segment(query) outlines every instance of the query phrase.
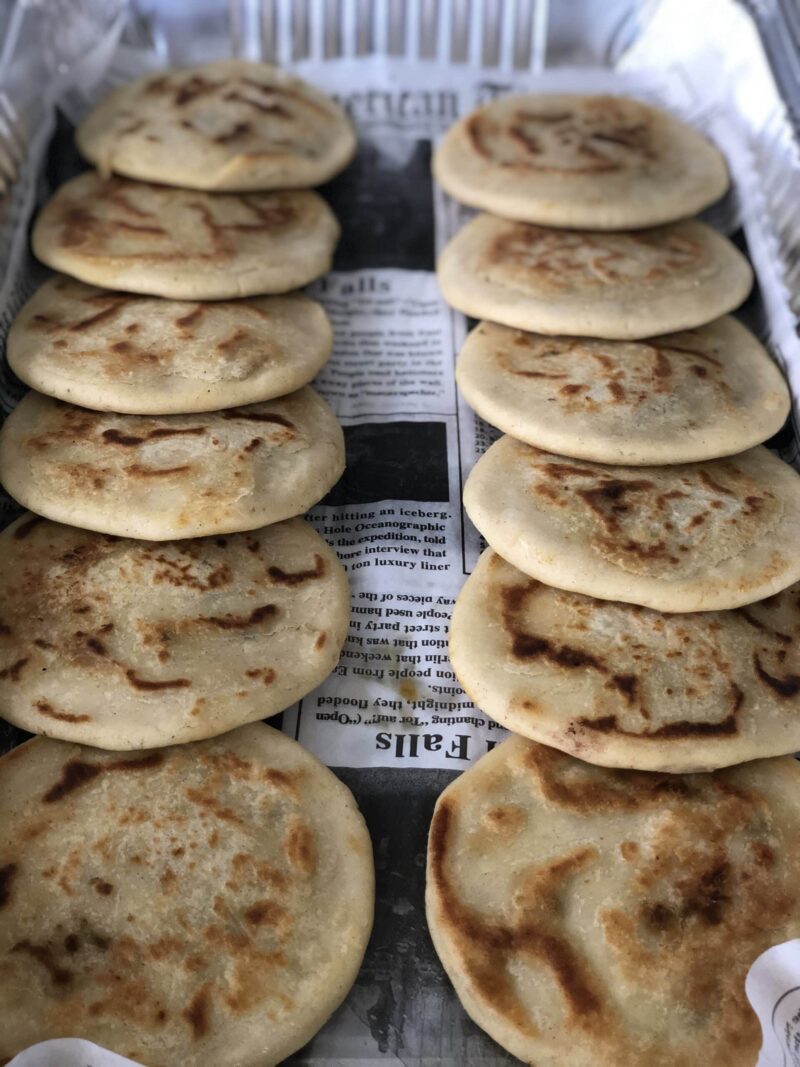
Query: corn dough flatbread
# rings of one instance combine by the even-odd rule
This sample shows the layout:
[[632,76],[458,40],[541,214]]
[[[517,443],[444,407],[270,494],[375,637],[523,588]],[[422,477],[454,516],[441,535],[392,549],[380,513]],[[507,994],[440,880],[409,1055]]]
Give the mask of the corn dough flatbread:
[[316,193],[306,190],[240,194],[214,194],[147,184],[119,178],[104,179],[95,172],[84,173],[61,186],[39,214],[32,235],[33,251],[44,264],[92,285],[179,300],[225,300],[243,296],[284,293],[307,284],[330,269],[333,251],[339,235],[339,226],[328,206]]
[[219,302],[178,302],[103,290],[60,275],[46,282],[21,310],[8,333],[7,352],[8,362],[19,378],[42,393],[91,409],[139,414],[174,414],[215,410],[267,400],[293,392],[309,382],[326,362],[332,348],[332,331],[323,307],[299,293]]
[[0,435],[0,480],[13,497],[28,508],[55,521],[115,535],[157,540],[202,536],[253,529],[303,513],[325,495],[344,471],[344,445],[341,427],[323,400],[308,386],[288,396],[244,407],[191,415],[137,416],[88,411],[30,391],[6,420]]
[[673,776],[599,768],[516,736],[488,753],[447,788],[437,801],[429,837],[426,900],[428,921],[436,950],[468,1014],[510,1053],[539,1067],[752,1067],[758,1056],[762,1030],[744,992],[745,977],[754,960],[769,947],[800,935],[800,766],[790,756],[758,761],[712,774]]
[[0,1058],[5,1060],[33,1043],[53,1038],[83,1037],[150,1067],[222,1065],[272,1067],[307,1042],[341,1003],[356,977],[373,919],[374,871],[369,834],[350,791],[296,742],[263,724],[252,724],[215,739],[130,756],[37,737],[0,760],[0,970]]
[[451,126],[434,156],[434,173],[447,192],[463,203],[501,216],[544,225],[615,230],[653,226],[694,215],[723,195],[728,187],[728,171],[721,153],[696,131],[660,109],[629,99],[605,95],[534,94],[500,97]]
[[307,187],[322,184],[341,170],[351,159],[357,146],[352,124],[338,105],[306,83],[269,64],[235,59],[154,73],[111,91],[79,126],[76,135],[80,152],[105,174],[113,172],[144,181],[212,191],[249,191]]
[[0,535],[0,715],[31,732],[115,750],[147,748],[205,738],[282,711],[320,684],[336,666],[349,623],[349,592],[345,573],[334,552],[308,524],[297,518],[247,533],[172,542],[151,542],[123,539],[58,524],[27,514]]
[[749,293],[754,278],[748,262],[729,241],[698,220],[689,220],[651,229],[610,233],[593,230],[557,230],[483,215],[474,218],[445,246],[436,269],[444,300],[466,315],[537,333],[631,340],[693,328],[709,322],[737,307]]
[[639,342],[602,341],[597,339],[533,334],[482,321],[470,334],[459,355],[455,375],[465,398],[481,417],[516,439],[562,455],[611,464],[662,464],[692,462],[739,453],[767,439],[781,428],[790,410],[790,395],[779,369],[752,334],[734,319],[726,316],[705,327]]
[[528,577],[487,549],[458,596],[453,613],[449,641],[450,660],[458,680],[478,707],[513,731],[599,765],[674,772],[704,771],[767,756],[790,754],[800,750],[800,582],[762,602],[727,611],[669,614],[556,589]]
[[521,571],[549,585],[603,599],[636,604],[667,612],[705,611],[739,607],[768,597],[800,580],[800,555],[797,551],[797,531],[800,526],[800,475],[761,445],[731,458],[663,467],[611,467],[545,452],[506,436],[494,443],[472,470],[463,493],[467,513],[493,549]]

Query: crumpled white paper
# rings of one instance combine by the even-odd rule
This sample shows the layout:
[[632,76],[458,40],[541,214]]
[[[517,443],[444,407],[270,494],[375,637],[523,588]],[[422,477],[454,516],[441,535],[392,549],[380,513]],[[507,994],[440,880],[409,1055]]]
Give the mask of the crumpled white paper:
[[746,994],[758,1016],[762,1029],[763,1043],[756,1067],[800,1067],[800,938],[771,947],[759,956],[749,970],[745,985]]
[[71,1038],[49,1040],[32,1046],[20,1053],[11,1060],[8,1067],[140,1067],[135,1062],[105,1049],[87,1040]]

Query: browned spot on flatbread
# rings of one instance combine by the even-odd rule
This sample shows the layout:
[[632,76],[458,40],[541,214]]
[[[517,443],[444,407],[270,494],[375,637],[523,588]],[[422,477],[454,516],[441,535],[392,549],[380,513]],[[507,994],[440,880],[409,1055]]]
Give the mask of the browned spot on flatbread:
[[660,930],[695,917],[705,924],[713,926],[721,924],[726,909],[731,900],[729,892],[731,873],[731,865],[725,861],[716,863],[709,869],[702,871],[691,879],[692,884],[684,894],[684,898],[677,907],[661,903],[648,903],[642,906],[641,913],[645,923],[653,929]]
[[110,230],[121,230],[139,235],[152,236],[167,236],[166,232],[161,226],[147,226],[138,224],[130,223],[124,220],[114,219],[108,221],[106,224]]
[[541,154],[542,149],[540,140],[535,136],[527,132],[523,124],[526,116],[520,115],[522,121],[509,125],[508,130],[509,137],[522,147],[527,154],[534,155]]
[[130,355],[137,351],[136,347],[128,341],[123,340],[113,343],[110,347],[113,352],[123,356]]
[[[644,479],[633,479],[627,480],[611,478],[601,480],[599,484],[587,489],[578,489],[576,493],[609,528],[618,529],[618,516],[626,514],[636,505],[627,499],[628,495],[651,491],[655,488],[654,482]],[[584,476],[590,473],[585,471]]]
[[265,925],[273,926],[285,920],[288,914],[285,908],[273,901],[265,899],[256,902],[244,910],[244,917],[248,923],[255,926]]
[[103,431],[102,436],[107,443],[117,444],[132,447],[137,446],[148,441],[178,436],[198,436],[207,433],[207,427],[197,426],[199,427],[175,428],[164,427],[154,429],[141,436],[126,433],[114,428]]
[[[592,653],[530,633],[521,618],[527,601],[541,587],[533,578],[522,584],[504,587],[500,591],[501,620],[509,642],[511,654],[520,661],[542,659],[559,668],[582,671],[591,670],[606,678],[605,688],[617,691],[627,706],[649,721],[650,715],[642,689],[642,681],[636,674],[615,672],[612,664]],[[738,716],[744,701],[744,694],[738,686],[730,681],[728,713],[719,720],[678,720],[656,728],[628,729],[622,726],[617,715],[606,715],[596,718],[578,717],[571,721],[568,731],[572,736],[579,728],[599,733],[615,733],[640,740],[681,739],[692,737],[723,737],[738,733]],[[522,706],[531,711],[530,702],[521,701]]]
[[185,793],[186,797],[195,804],[207,810],[220,820],[237,825],[243,825],[243,819],[231,808],[226,806],[220,802],[210,788],[205,789],[186,788]]
[[141,130],[145,125],[145,119],[138,119],[129,123],[127,126],[119,128],[117,131],[117,136],[128,136]]
[[601,777],[595,768],[548,746],[531,744],[522,757],[523,766],[534,775],[536,787],[548,802],[575,812],[643,811],[663,805],[667,797],[681,798],[692,804],[692,798],[710,789],[714,796],[740,796],[739,792],[723,779],[704,773],[684,775],[605,768]]
[[771,674],[763,665],[758,652],[755,652],[753,658],[754,669],[759,679],[780,697],[788,699],[795,698],[800,691],[800,675],[790,674],[783,677]]
[[251,124],[245,121],[241,121],[236,123],[228,130],[215,136],[213,139],[217,144],[226,144],[244,137],[253,132]]
[[99,221],[87,210],[76,206],[64,205],[61,214],[61,220],[62,228],[60,236],[61,244],[66,248],[80,246],[99,230]]
[[632,674],[613,674],[610,680],[611,684],[621,693],[629,705],[635,705],[639,696],[639,680],[637,676]]
[[229,583],[231,579],[231,569],[226,563],[220,563],[210,573],[202,576],[194,572],[195,559],[188,550],[184,550],[188,558],[176,559],[161,553],[151,557],[149,552],[145,552],[146,558],[151,558],[162,567],[154,573],[153,578],[154,583],[166,582],[177,587],[183,586],[203,592],[212,589],[221,587]]
[[705,255],[702,245],[680,234],[656,229],[627,232],[623,235],[603,234],[597,232],[556,230],[521,222],[513,222],[503,226],[486,247],[482,257],[486,269],[501,271],[501,277],[510,275],[534,279],[537,286],[560,291],[571,282],[582,288],[595,288],[628,280],[637,257],[652,263],[649,267],[638,265],[638,276],[647,283],[655,283],[695,268]]
[[722,362],[701,349],[691,347],[686,345],[668,344],[660,343],[659,348],[669,352],[675,352],[702,360],[717,368],[722,369],[724,365]]
[[74,714],[56,710],[50,703],[43,700],[37,700],[34,705],[39,713],[48,718],[73,724],[78,724],[91,721],[91,716],[84,714]]
[[220,351],[224,352],[231,348],[233,348],[249,338],[250,334],[248,330],[242,327],[236,327],[230,335],[216,343],[215,348]]
[[261,679],[265,685],[269,685],[273,683],[277,675],[276,671],[272,668],[256,668],[245,671],[245,676],[254,679]]
[[104,189],[107,201],[117,206],[126,212],[142,219],[152,219],[156,216],[151,212],[147,211],[135,204],[128,193],[128,189],[133,188],[126,180],[113,178],[106,181]]
[[200,97],[208,94],[221,87],[224,83],[205,78],[200,75],[195,75],[175,87],[173,99],[176,106],[182,107]]
[[73,978],[73,972],[59,964],[55,953],[51,945],[47,944],[42,945],[36,944],[27,939],[15,943],[11,949],[11,953],[24,953],[30,956],[46,970],[54,987],[64,987],[70,984]]
[[159,95],[165,92],[170,87],[170,79],[168,75],[161,75],[154,78],[149,82],[144,90],[145,94],[150,95]]
[[584,478],[588,476],[592,476],[592,472],[586,468],[573,465],[561,462],[543,462],[540,467],[543,473],[549,477],[557,480],[574,476]]
[[148,770],[159,767],[164,761],[164,756],[156,751],[142,758],[129,760],[123,759],[107,763],[90,763],[77,759],[70,760],[63,766],[61,778],[43,797],[44,803],[53,803],[61,800],[70,793],[86,785],[103,773],[121,771],[126,772]]
[[515,632],[512,638],[512,654],[519,659],[527,659],[544,658],[556,666],[574,669],[579,668],[590,668],[604,672],[606,668],[590,653],[566,645],[553,643],[548,639],[527,633]]
[[216,616],[202,617],[200,621],[224,629],[243,629],[261,622],[267,619],[274,618],[278,612],[277,606],[273,604],[266,604],[252,610],[249,615],[241,616],[230,614],[223,616]]
[[22,670],[29,661],[29,657],[22,657],[6,667],[0,670],[0,680],[8,679],[15,682],[19,680]]
[[208,983],[197,991],[182,1014],[192,1029],[192,1036],[195,1041],[209,1033],[210,1023],[210,1011],[211,1001]]
[[296,793],[293,776],[287,773],[274,768],[266,768],[262,776],[265,781],[282,791],[292,794]]
[[206,310],[206,306],[202,304],[198,304],[192,311],[175,319],[175,325],[182,329],[196,325],[204,315]]
[[316,852],[313,834],[307,825],[299,819],[295,819],[284,840],[284,850],[290,865],[307,877],[314,873],[316,866]]
[[[243,85],[248,86],[265,94],[271,98],[280,97],[294,102],[317,112],[328,119],[331,113],[325,103],[310,98],[302,92],[286,86],[277,86],[265,85],[254,79],[243,76],[240,80]],[[257,105],[255,101],[248,97],[243,102]],[[268,104],[270,109],[276,105]]]
[[595,1026],[607,1013],[600,986],[587,961],[580,957],[560,931],[552,916],[560,914],[556,902],[565,882],[596,859],[595,849],[583,848],[529,873],[527,890],[536,907],[521,907],[517,921],[486,917],[464,903],[451,883],[449,872],[449,837],[455,817],[449,801],[445,798],[437,805],[430,829],[429,848],[431,877],[438,895],[438,909],[441,924],[449,930],[459,957],[459,965],[468,977],[481,1001],[528,1036],[536,1036],[538,1028],[517,996],[509,975],[509,961],[512,956],[531,956],[547,967],[557,983],[569,1016],[579,1026]]
[[139,677],[134,670],[128,668],[125,672],[125,677],[131,685],[138,690],[143,691],[156,691],[190,687],[191,683],[190,679],[184,678],[178,678],[163,680],[150,680]]
[[616,715],[609,715],[594,719],[580,717],[575,720],[576,726],[602,733],[614,733],[643,740],[685,739],[692,737],[718,737],[735,735],[738,731],[737,711],[741,701],[741,692],[736,685],[731,685],[733,703],[737,705],[736,710],[732,711],[724,718],[715,722],[705,721],[681,720],[672,722],[656,728],[640,731],[625,730],[619,723]]
[[522,629],[519,618],[528,597],[541,586],[536,580],[531,579],[524,584],[504,587],[501,591],[502,615],[503,624],[511,643],[511,650],[514,657],[521,660],[543,658],[556,666],[573,669],[578,668],[589,668],[606,674],[607,667],[589,652],[563,644],[558,644]]
[[144,477],[142,478],[169,476],[192,470],[192,466],[189,464],[180,465],[166,468],[151,468],[145,467],[140,464],[135,463],[125,466],[125,472],[134,477]]
[[505,803],[497,805],[484,813],[483,822],[489,830],[503,837],[510,837],[516,834],[527,822],[527,817],[523,808],[518,805]]
[[94,314],[69,326],[70,333],[78,333],[88,329],[98,324],[112,319],[117,316],[121,309],[129,303],[129,298],[125,297],[112,298],[112,302],[107,306]]
[[699,469],[698,476],[704,487],[713,493],[728,496],[734,495],[733,490],[729,489],[722,485],[705,470]]
[[[782,644],[792,644],[792,637],[785,633],[778,631],[757,619],[749,609],[745,607],[734,609],[737,614],[753,627],[759,631],[773,637]],[[763,600],[759,606],[767,602]]]
[[98,894],[102,896],[108,896],[113,892],[114,886],[103,878],[95,877],[91,879],[91,885]]
[[314,567],[296,572],[287,572],[278,567],[273,565],[268,568],[268,575],[272,582],[289,586],[294,586],[316,578],[322,578],[326,572],[325,560],[319,554],[314,555]]
[[297,218],[297,208],[291,201],[277,198],[266,201],[260,201],[249,195],[242,194],[239,201],[249,209],[253,217],[250,222],[222,224],[215,224],[219,230],[243,233],[254,232],[270,232],[282,229]]
[[281,415],[273,413],[261,413],[248,411],[242,408],[232,408],[220,412],[223,418],[228,419],[237,419],[256,422],[270,423],[281,426],[292,431],[296,429],[295,425],[287,418]]
[[8,904],[11,897],[12,887],[13,882],[18,870],[18,865],[14,863],[9,863],[0,868],[0,909],[4,907]]

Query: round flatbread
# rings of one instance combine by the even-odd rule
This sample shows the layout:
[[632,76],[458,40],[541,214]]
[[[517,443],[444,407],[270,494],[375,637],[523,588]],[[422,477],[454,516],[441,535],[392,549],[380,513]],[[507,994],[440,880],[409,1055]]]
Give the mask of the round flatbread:
[[30,391],[8,417],[0,433],[0,481],[21,504],[53,520],[106,533],[155,540],[203,536],[252,529],[303,513],[326,494],[344,471],[343,431],[325,403],[309,386],[289,396],[245,407],[194,415],[152,416],[116,415],[79,408]]
[[0,535],[0,715],[31,732],[115,750],[147,748],[205,738],[282,711],[320,684],[336,665],[348,628],[350,590],[336,554],[308,524],[297,518],[243,534],[158,543],[112,537],[54,523],[27,514]]
[[339,225],[327,204],[313,191],[299,191],[241,194],[213,194],[146,184],[119,178],[104,179],[95,172],[87,172],[62,185],[39,214],[32,235],[34,253],[44,264],[93,285],[180,300],[213,300],[286,292],[304,285],[330,270],[333,251],[339,235]]
[[695,219],[647,230],[612,233],[582,230],[557,230],[480,215],[470,221],[448,244],[439,258],[437,273],[442,295],[453,307],[474,318],[483,318],[532,332],[630,340],[693,328],[709,322],[737,307],[749,293],[754,278],[748,262],[728,240]]
[[691,462],[735,454],[762,442],[781,428],[790,410],[790,394],[779,369],[753,335],[734,319],[726,316],[707,326],[636,343],[533,334],[482,321],[469,335],[457,360],[456,377],[464,397],[483,419],[519,440],[563,455],[611,464],[665,464]]
[[518,1059],[544,1067],[753,1067],[761,1042],[761,1026],[744,993],[745,976],[756,957],[772,945],[800,936],[800,766],[790,757],[759,761],[712,774],[668,776],[598,768],[521,737],[512,737],[489,753],[446,788],[436,805],[429,837],[426,907],[433,943],[467,1013]]
[[721,197],[730,184],[722,154],[699,133],[660,109],[629,99],[604,95],[531,94],[498,98],[451,126],[434,156],[433,172],[445,190],[462,203],[502,216],[543,225],[615,230],[653,226],[691,216]]
[[30,741],[0,760],[0,970],[1,1058],[10,1057],[32,1043],[56,1037],[81,1037],[153,1067],[235,1064],[239,1067],[271,1067],[308,1041],[343,1000],[356,977],[373,923],[374,869],[369,834],[350,791],[300,745],[267,726],[253,723],[216,739],[130,756],[44,739]]
[[231,301],[183,303],[104,290],[61,275],[47,281],[24,306],[9,330],[6,357],[19,378],[42,393],[92,409],[139,414],[174,414],[214,410],[263,401],[288,394],[309,383],[330,356],[333,334],[323,307],[299,293]]
[[628,604],[596,599],[540,584],[487,549],[460,593],[454,608],[449,639],[450,658],[458,680],[476,705],[510,730],[599,765],[683,773],[710,770],[762,757],[800,751],[800,583],[764,601],[730,611],[666,614]]
[[796,546],[800,517],[800,475],[761,445],[734,457],[693,464],[661,467],[610,467],[548,453],[505,436],[492,445],[472,470],[464,489],[464,503],[469,516],[494,550],[529,576],[556,587],[604,599],[639,604],[665,613],[733,609],[770,596],[800,580],[800,556]]
[[324,183],[345,167],[356,151],[356,135],[351,123],[340,106],[308,84],[266,63],[234,59],[152,74],[112,91],[78,127],[76,137],[80,152],[104,174],[113,172],[146,181],[209,191],[248,191],[307,187]]

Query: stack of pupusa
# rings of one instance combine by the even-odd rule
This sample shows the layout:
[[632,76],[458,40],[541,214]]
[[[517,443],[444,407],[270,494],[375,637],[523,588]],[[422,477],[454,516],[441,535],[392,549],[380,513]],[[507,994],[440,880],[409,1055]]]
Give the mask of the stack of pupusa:
[[657,110],[620,98],[543,96],[499,99],[451,128],[433,163],[444,189],[468,204],[498,212],[471,220],[443,252],[438,268],[443,294],[459,311],[489,318],[473,331],[459,356],[456,378],[477,413],[507,432],[477,463],[465,486],[465,507],[489,545],[456,602],[449,638],[454,673],[477,705],[518,734],[445,792],[434,816],[429,851],[428,914],[436,946],[467,1010],[506,1048],[535,1063],[590,1065],[748,1065],[755,1060],[761,1034],[744,996],[744,975],[759,952],[800,932],[800,856],[791,841],[800,827],[800,806],[784,790],[800,786],[795,761],[783,758],[694,775],[800,749],[800,634],[799,476],[759,444],[780,428],[789,410],[789,393],[775,365],[746,329],[726,315],[746,297],[752,278],[748,265],[730,243],[696,220],[675,221],[722,196],[728,182],[723,159],[698,135]]
[[76,138],[84,154],[101,168],[66,182],[45,206],[33,230],[33,249],[44,263],[66,273],[49,281],[24,308],[10,334],[8,359],[19,376],[41,392],[28,394],[6,423],[0,448],[0,475],[13,496],[42,515],[108,533],[158,539],[217,534],[249,529],[301,513],[322,497],[343,471],[342,431],[322,400],[307,385],[331,353],[332,335],[324,310],[295,290],[328,270],[340,226],[321,196],[301,186],[328,179],[345,165],[356,147],[352,127],[340,108],[310,87],[265,64],[227,61],[150,76],[113,92],[81,125]]
[[32,238],[39,258],[60,271],[23,309],[9,336],[8,359],[21,378],[35,387],[7,420],[0,443],[0,475],[9,491],[32,510],[0,535],[0,714],[41,735],[0,760],[0,1015],[0,1061],[48,1037],[81,1036],[148,1063],[265,1065],[279,1061],[309,1040],[343,999],[357,973],[371,928],[374,877],[369,834],[349,791],[301,746],[257,721],[285,709],[325,679],[338,660],[350,617],[348,581],[336,554],[299,515],[323,496],[344,470],[343,432],[327,406],[307,384],[329,356],[333,337],[323,309],[294,289],[328,270],[339,227],[324,201],[311,191],[262,191],[323,181],[344,166],[354,150],[354,132],[338,107],[304,84],[267,66],[234,62],[152,76],[113,93],[78,130],[80,148],[101,169],[180,186],[173,188],[90,172],[64,185],[42,211]]
[[[0,711],[20,726],[67,739],[118,748],[140,748],[201,738],[283,710],[323,680],[336,664],[347,626],[350,594],[336,554],[298,517],[322,498],[343,472],[342,427],[308,383],[330,356],[333,335],[324,309],[301,293],[284,291],[310,281],[329,267],[339,225],[315,191],[270,189],[324,180],[340,170],[355,150],[354,130],[340,108],[310,87],[267,65],[230,61],[156,74],[112,92],[78,128],[78,145],[105,172],[233,191],[209,192],[87,172],[59,189],[38,218],[32,239],[39,258],[61,271],[41,288],[21,311],[9,334],[8,359],[16,373],[33,388],[7,420],[0,435],[0,476],[12,496],[52,523],[21,522],[5,534],[3,599],[15,634],[2,636],[11,660],[28,658],[18,678],[0,678]],[[96,649],[76,671],[90,670],[96,684],[88,695],[72,676],[79,651],[58,605],[68,600],[105,605],[80,619],[78,642]],[[62,553],[93,564],[66,575],[58,564]],[[37,611],[25,602],[35,569]]]

